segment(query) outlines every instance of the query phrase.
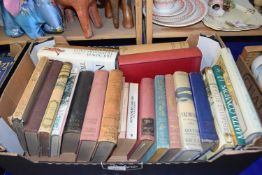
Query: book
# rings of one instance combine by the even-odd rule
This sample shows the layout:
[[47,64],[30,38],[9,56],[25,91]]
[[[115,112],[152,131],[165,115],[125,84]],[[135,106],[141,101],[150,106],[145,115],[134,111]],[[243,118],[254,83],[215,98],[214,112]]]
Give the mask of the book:
[[211,149],[214,149],[217,145],[219,141],[215,127],[214,121],[211,110],[204,82],[201,74],[199,73],[189,73],[189,76],[190,84],[192,92],[193,100],[196,112],[196,116],[197,118],[199,131],[200,139],[203,150],[202,154],[204,154]]
[[175,91],[173,75],[169,74],[168,74],[166,75],[165,76],[166,98],[167,104],[168,123],[169,139],[169,149],[166,154],[162,157],[161,162],[167,162],[169,161],[180,151],[181,147],[180,129],[179,125],[179,121],[178,117],[176,100],[175,95]]
[[180,152],[179,152],[170,160],[173,161],[191,161],[195,159],[200,156],[201,152],[203,151],[200,140],[199,131],[196,115],[195,109],[193,101],[192,93],[189,81],[188,73],[180,71],[178,71],[173,74],[174,78],[176,98],[178,115],[179,119],[180,132],[181,142],[182,147]]
[[13,57],[7,56],[2,56],[4,57],[0,57],[0,88],[6,79],[8,75],[11,70],[12,66],[14,65],[14,61],[15,61]]
[[116,63],[118,52],[117,50],[111,49],[94,48],[88,47],[78,48],[74,47],[70,48],[66,47],[42,47],[37,54],[39,60],[42,57],[47,57],[50,59],[59,60],[65,62],[70,62],[73,64],[77,65],[81,72],[82,71],[88,71],[105,70],[109,70],[116,69]]
[[155,77],[154,84],[154,88],[155,98],[154,105],[156,118],[155,119],[155,141],[153,145],[152,145],[144,156],[143,158],[143,162],[147,162],[154,163],[158,161],[162,158],[169,148],[169,144],[168,125],[168,120],[166,106],[167,108],[166,101],[165,78],[163,75],[162,75],[158,75]]
[[70,106],[74,93],[78,78],[79,74],[79,68],[78,70],[77,66],[73,65],[64,91],[62,99],[60,104],[59,109],[55,118],[55,119],[51,134],[51,157],[56,157],[60,155],[61,144],[62,140],[62,136],[64,129],[65,124],[68,114]]
[[50,143],[51,139],[50,135],[51,135],[53,125],[61,102],[65,87],[72,68],[72,64],[68,62],[64,62],[60,72],[57,79],[55,86],[52,93],[46,109],[41,123],[38,132],[39,139],[40,145],[40,152],[41,156],[50,156],[51,149],[51,145]]
[[99,135],[102,116],[104,107],[105,95],[106,91],[109,72],[103,70],[99,70],[94,72],[94,78],[90,94],[90,99],[88,102],[86,109],[83,125],[80,136],[80,140],[77,159],[78,162],[86,162],[90,161],[96,148],[97,142]]
[[64,153],[72,153],[76,155],[79,142],[81,132],[87,106],[91,89],[94,76],[94,73],[90,71],[81,71],[79,75],[78,81],[76,86],[75,91],[68,114],[67,120],[64,128],[62,144],[61,152]]
[[119,68],[123,73],[126,78],[126,82],[132,82],[139,83],[143,77],[153,78],[157,75],[164,74],[173,74],[174,72],[179,70],[187,72],[200,72],[200,66],[202,55],[200,50],[196,47],[192,47],[190,48],[186,48],[176,49],[164,51],[160,51],[144,53],[140,53],[127,55],[120,55],[118,59]]
[[234,148],[234,144],[232,135],[229,124],[230,122],[228,117],[226,113],[224,105],[222,101],[222,97],[220,95],[218,88],[212,69],[209,67],[204,69],[203,78],[207,92],[212,114],[214,119],[214,122],[217,134],[219,139],[219,143],[217,147],[208,151],[201,159],[211,159],[222,154],[224,150]]
[[238,119],[232,100],[232,98],[229,93],[227,86],[226,86],[222,71],[219,65],[214,65],[212,68],[217,85],[222,98],[223,103],[224,101],[224,106],[225,106],[227,110],[226,110],[229,116],[234,132],[236,139],[236,145],[243,146],[245,145],[245,139],[240,125]]
[[125,137],[122,141],[117,143],[117,146],[113,152],[112,155],[108,161],[109,162],[126,162],[128,161],[127,156],[136,142],[137,138],[137,131],[138,111],[138,89],[139,85],[136,83],[130,83],[129,86],[128,108],[128,110],[126,124],[126,130]]
[[38,131],[42,120],[47,106],[53,90],[55,86],[58,76],[62,67],[63,63],[59,61],[52,61],[42,86],[38,93],[36,97],[36,99],[30,111],[28,118],[28,123],[27,121],[24,127],[24,131],[27,145],[28,151],[30,155],[39,155],[40,151],[39,139],[38,135]]
[[105,162],[108,158],[116,144],[117,144],[119,121],[120,115],[121,97],[123,74],[120,70],[112,70],[109,74],[105,100],[103,113],[102,118],[101,127],[99,135],[98,144],[95,153],[93,157],[92,162]]
[[224,48],[221,51],[222,58],[224,62],[234,90],[243,116],[244,121],[247,127],[247,131],[243,131],[246,143],[246,144],[250,144],[251,143],[260,137],[262,133],[262,129],[260,121],[257,113],[250,97],[247,90],[242,78],[238,70],[231,53],[228,49]]
[[40,59],[33,72],[25,89],[20,99],[14,112],[11,117],[12,123],[13,123],[13,127],[24,150],[25,151],[27,151],[27,147],[26,145],[25,136],[23,130],[24,125],[27,121],[29,114],[31,108],[42,85],[48,70],[50,68],[50,64],[49,60],[45,57],[42,57],[44,58]]
[[127,156],[129,161],[136,162],[140,161],[144,155],[152,145],[154,143],[155,139],[155,131],[154,133],[155,128],[154,123],[155,125],[155,121],[154,94],[154,80],[151,78],[143,78],[141,81],[139,88],[139,100],[138,121],[138,131],[137,142]]

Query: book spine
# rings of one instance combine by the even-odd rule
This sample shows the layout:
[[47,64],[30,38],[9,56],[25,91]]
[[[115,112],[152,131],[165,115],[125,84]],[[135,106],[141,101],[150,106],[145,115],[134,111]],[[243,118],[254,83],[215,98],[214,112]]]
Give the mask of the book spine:
[[119,132],[118,130],[119,134],[118,139],[125,139],[126,137],[127,121],[128,105],[129,88],[129,83],[123,82],[124,86],[122,90],[121,104],[121,108],[119,124]]
[[1,86],[4,82],[12,67],[14,63],[14,58],[5,56],[6,57],[0,57],[0,88]]
[[65,62],[70,62],[73,64],[77,65],[81,72],[82,71],[87,71],[106,70],[111,70],[116,69],[116,60],[118,53],[119,52],[111,50],[93,49],[87,49],[89,48],[83,49],[72,48],[52,47],[42,47],[38,52],[38,58],[40,58],[44,56],[48,58]]
[[138,112],[138,84],[136,83],[130,83],[129,90],[128,110],[127,125],[126,138],[129,139],[137,139],[137,130]]
[[224,61],[226,69],[227,69],[229,76],[239,104],[241,111],[243,115],[244,121],[247,127],[247,129],[245,133],[244,131],[244,136],[247,144],[251,143],[252,141],[258,137],[260,137],[262,133],[262,129],[260,121],[257,113],[243,81],[230,51],[225,48],[224,47],[221,51],[223,61]]
[[202,149],[200,141],[199,130],[196,115],[192,97],[192,94],[189,82],[188,74],[185,72],[178,71],[174,73],[175,92],[176,94],[177,107],[179,120],[180,131],[181,135],[182,149],[187,150],[195,150],[200,152],[203,150]]
[[170,149],[180,149],[181,147],[180,131],[178,118],[176,101],[175,97],[175,93],[174,80],[172,75],[170,74],[166,75],[165,74],[165,78],[166,96],[167,106],[168,120],[169,138]]
[[240,145],[245,145],[245,139],[237,117],[234,106],[232,102],[232,99],[226,86],[225,81],[222,74],[222,71],[219,65],[216,65],[212,67],[218,87],[220,93],[224,100],[226,108],[228,112],[231,122],[231,123],[233,127],[235,135],[236,133],[237,144]]
[[119,122],[120,114],[120,108],[121,96],[122,84],[123,74],[121,71],[117,70],[111,70],[109,74],[108,84],[107,87],[105,100],[103,114],[102,119],[101,128],[98,141],[101,142],[105,141],[106,142],[110,142],[115,144],[117,143]]

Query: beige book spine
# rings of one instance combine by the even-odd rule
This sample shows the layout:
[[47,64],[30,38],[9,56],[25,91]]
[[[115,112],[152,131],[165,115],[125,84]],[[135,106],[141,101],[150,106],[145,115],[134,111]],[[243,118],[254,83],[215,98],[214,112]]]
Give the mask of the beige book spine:
[[50,134],[51,132],[53,123],[60,104],[65,87],[72,68],[72,64],[67,62],[66,61],[63,65],[58,77],[58,78],[53,91],[52,93],[47,107],[43,118],[38,132],[46,132]]
[[104,108],[102,119],[101,128],[98,142],[106,141],[104,142],[111,142],[115,144],[117,143],[120,113],[121,93],[123,85],[123,73],[119,70],[111,70],[109,76],[108,83],[106,93]]

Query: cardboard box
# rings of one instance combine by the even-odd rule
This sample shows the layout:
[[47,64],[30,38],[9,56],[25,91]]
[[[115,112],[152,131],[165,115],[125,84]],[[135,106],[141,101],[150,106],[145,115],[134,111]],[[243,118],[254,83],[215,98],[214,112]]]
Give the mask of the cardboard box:
[[[103,163],[99,164],[89,163],[82,163],[68,162],[64,159],[53,160],[50,158],[42,158],[23,156],[12,153],[0,153],[0,167],[1,167],[15,174],[38,175],[76,175],[86,174],[99,175],[117,175],[134,174],[138,175],[155,174],[166,174],[164,175],[173,174],[213,174],[238,174],[245,168],[262,155],[258,150],[248,150],[246,151],[229,152],[225,155],[212,162],[177,163],[158,163],[154,164],[148,163],[144,164],[140,163],[121,163],[117,164]],[[34,67],[29,55],[30,48],[29,48],[20,63],[15,73],[12,78],[13,79],[9,86],[5,90],[10,91],[9,95],[4,98],[17,99],[12,101],[12,106],[5,105],[5,109],[6,113],[5,118],[12,114],[17,103],[33,71]],[[190,46],[196,46],[198,36],[190,36],[187,41]],[[68,47],[66,42],[62,37],[54,38],[58,44]]]

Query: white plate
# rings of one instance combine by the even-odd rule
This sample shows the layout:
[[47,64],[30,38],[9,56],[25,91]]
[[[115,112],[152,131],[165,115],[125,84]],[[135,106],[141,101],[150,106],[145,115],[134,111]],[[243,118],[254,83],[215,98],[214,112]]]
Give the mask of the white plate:
[[[185,0],[177,0],[174,5],[171,9],[164,9],[162,10],[155,7],[153,3],[153,15],[158,16],[172,16],[177,15],[181,13],[185,10],[186,6],[186,4]],[[145,8],[144,11],[145,13]]]
[[195,12],[193,14],[184,20],[172,22],[162,22],[154,20],[152,21],[156,24],[169,27],[183,27],[187,26],[192,25],[199,22],[200,21],[205,17],[208,11],[208,6],[205,0],[195,0],[191,2],[194,2],[195,4],[196,9]]

